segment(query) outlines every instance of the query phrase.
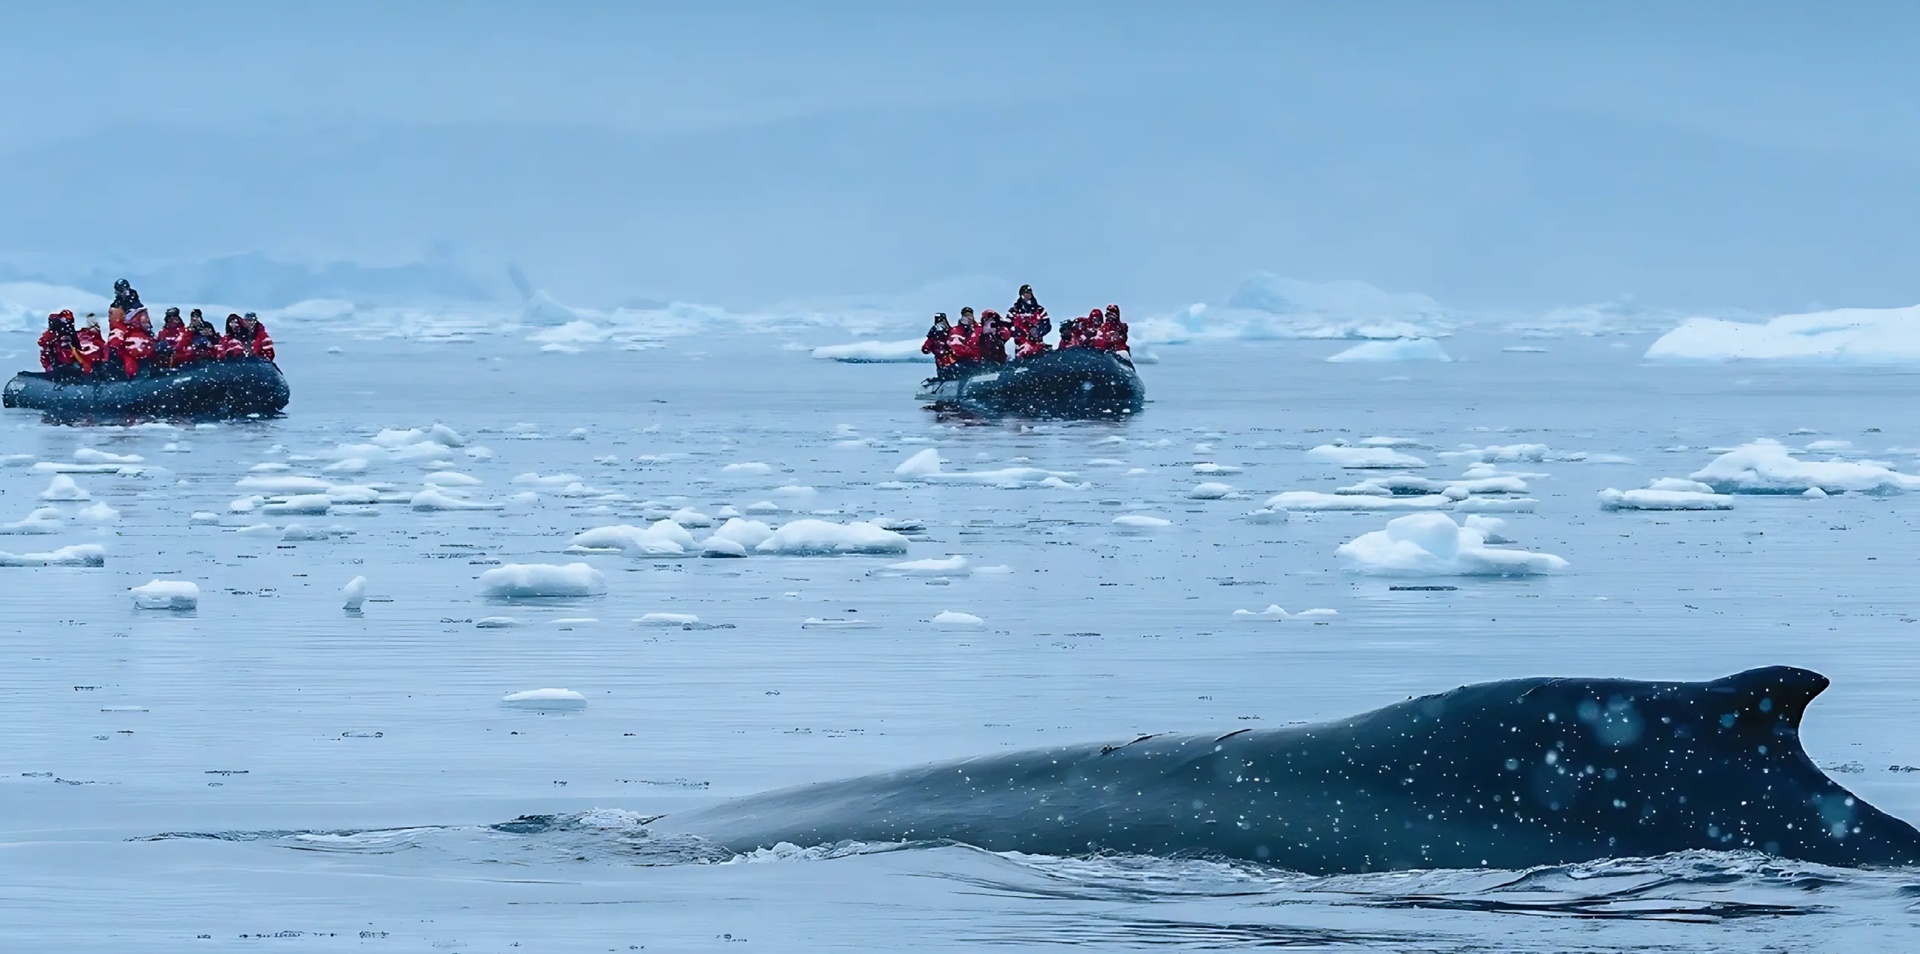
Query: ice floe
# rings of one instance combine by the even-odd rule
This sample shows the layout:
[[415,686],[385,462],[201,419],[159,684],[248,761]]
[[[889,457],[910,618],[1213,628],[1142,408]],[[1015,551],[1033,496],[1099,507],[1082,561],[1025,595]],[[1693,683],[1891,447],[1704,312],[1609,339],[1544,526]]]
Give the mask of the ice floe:
[[840,524],[818,519],[800,519],[781,526],[753,549],[759,553],[798,556],[867,555],[890,555],[907,553],[908,541],[905,536],[866,522]]
[[1207,500],[1215,500],[1227,498],[1235,493],[1235,489],[1231,485],[1217,482],[1206,482],[1198,485],[1189,490],[1187,496],[1192,499]]
[[332,508],[333,499],[325,493],[297,495],[278,500],[269,501],[259,508],[268,515],[324,515]]
[[634,557],[680,556],[696,547],[694,536],[673,520],[663,519],[643,527],[622,524],[595,528],[576,535],[569,544],[568,552],[616,551]]
[[920,350],[924,340],[915,338],[890,341],[867,340],[817,347],[811,351],[812,358],[847,363],[890,363],[931,362],[931,357]]
[[479,582],[484,595],[497,598],[516,599],[595,596],[607,591],[605,576],[584,562],[564,565],[542,564],[509,564],[491,569],[481,574]]
[[968,630],[984,628],[984,621],[981,617],[967,613],[949,610],[940,612],[930,621],[933,626],[943,629]]
[[503,706],[522,709],[546,711],[566,711],[584,709],[587,704],[586,696],[576,691],[562,688],[544,688],[510,693],[500,699]]
[[1644,354],[1649,362],[1789,361],[1861,364],[1907,364],[1920,362],[1920,306],[1886,309],[1854,308],[1778,316],[1764,323],[1742,322],[1713,318],[1690,318],[1655,341]]
[[1901,473],[1882,463],[1870,461],[1803,461],[1794,457],[1789,449],[1776,440],[1765,438],[1728,450],[1689,477],[1721,494],[1801,494],[1814,487],[1828,494],[1847,491],[1886,494],[1920,489],[1920,476]]
[[146,584],[129,589],[137,608],[181,611],[196,609],[201,590],[196,583],[189,581],[166,581],[155,579]]
[[1305,452],[1307,459],[1316,462],[1331,463],[1345,469],[1389,469],[1422,468],[1428,466],[1427,462],[1418,457],[1385,447],[1355,447],[1329,444],[1317,446]]
[[79,448],[73,455],[75,461],[84,464],[111,464],[116,465],[137,464],[143,462],[144,458],[139,455],[130,454],[124,455],[102,451],[92,448]]
[[962,555],[952,555],[945,558],[931,558],[891,564],[871,572],[871,575],[886,576],[907,576],[937,578],[949,578],[970,576],[972,571],[967,558]]
[[504,504],[496,502],[479,501],[453,495],[437,487],[430,486],[415,494],[409,501],[411,509],[418,511],[464,511],[497,510],[504,508]]
[[91,495],[70,477],[63,474],[53,477],[48,487],[39,494],[40,500],[68,502],[91,500]]
[[1462,512],[1531,512],[1539,502],[1535,498],[1525,497],[1497,496],[1482,497],[1473,495],[1457,488],[1452,488],[1439,494],[1409,495],[1332,494],[1310,491],[1286,491],[1269,498],[1263,509],[1269,511],[1390,511],[1448,510]]
[[22,553],[18,554],[0,551],[0,567],[68,566],[73,567],[99,567],[104,565],[105,549],[98,544],[81,544],[63,547],[47,552]]
[[1444,351],[1438,341],[1428,338],[1397,338],[1399,339],[1367,341],[1330,356],[1326,360],[1332,363],[1426,361],[1449,362],[1453,359]]
[[652,627],[681,627],[700,623],[700,618],[695,614],[664,612],[647,613],[635,620],[636,625]]
[[242,478],[235,483],[235,488],[269,495],[323,495],[333,486],[331,482],[320,478],[286,475],[273,476],[251,476]]
[[1339,616],[1338,611],[1327,608],[1317,608],[1305,610],[1298,613],[1289,613],[1276,604],[1271,604],[1263,610],[1255,611],[1238,609],[1233,612],[1232,617],[1235,621],[1246,622],[1301,620],[1326,620]]
[[1567,561],[1555,555],[1491,547],[1483,530],[1458,524],[1445,513],[1418,513],[1395,518],[1383,529],[1366,533],[1340,546],[1335,552],[1354,572],[1383,576],[1524,576],[1553,573],[1567,568]]
[[357,612],[361,611],[365,598],[367,581],[365,576],[356,576],[342,588],[343,608],[349,612]]
[[1173,522],[1167,519],[1148,515],[1130,514],[1114,518],[1111,523],[1120,533],[1143,534],[1167,530],[1173,527]]
[[1729,495],[1693,490],[1646,489],[1622,490],[1607,488],[1597,494],[1603,510],[1697,511],[1708,510],[1728,510],[1733,508],[1733,498]]
[[44,535],[60,532],[65,526],[63,513],[56,507],[41,507],[32,511],[24,518],[18,521],[0,525],[0,535]]

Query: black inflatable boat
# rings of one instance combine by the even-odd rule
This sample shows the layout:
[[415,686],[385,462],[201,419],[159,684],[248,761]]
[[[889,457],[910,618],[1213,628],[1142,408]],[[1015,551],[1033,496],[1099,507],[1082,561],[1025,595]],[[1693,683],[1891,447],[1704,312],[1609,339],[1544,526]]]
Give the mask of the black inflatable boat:
[[937,407],[986,416],[1020,416],[1080,418],[1108,418],[1137,414],[1144,406],[1144,387],[1129,358],[1110,352],[1083,347],[1049,352],[1003,364],[971,362],[950,367],[940,376],[925,381],[916,397]]
[[289,386],[275,363],[258,357],[198,363],[161,373],[145,372],[132,380],[37,372],[21,372],[8,382],[0,396],[0,403],[9,408],[35,409],[62,417],[235,417],[278,414],[290,400]]

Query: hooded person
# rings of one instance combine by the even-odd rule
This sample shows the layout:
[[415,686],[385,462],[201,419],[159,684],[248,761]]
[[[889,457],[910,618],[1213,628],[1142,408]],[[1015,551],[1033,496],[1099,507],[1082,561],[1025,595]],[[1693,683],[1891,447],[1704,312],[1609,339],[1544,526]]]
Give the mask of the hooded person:
[[1112,352],[1130,355],[1128,337],[1130,328],[1121,319],[1119,306],[1110,303],[1106,307],[1099,329],[1096,347]]
[[140,308],[127,318],[118,347],[112,350],[112,354],[128,379],[135,378],[143,367],[149,366],[156,352],[157,344],[146,309]]
[[971,307],[963,307],[958,323],[954,326],[949,337],[949,347],[957,363],[973,362],[981,359],[981,332]]
[[980,342],[979,349],[982,360],[994,364],[1004,364],[1007,360],[1006,345],[1013,335],[1011,323],[994,310],[989,309],[982,312],[980,316]]
[[1016,358],[1026,358],[1048,351],[1048,346],[1044,338],[1053,330],[1045,308],[1038,303],[1030,285],[1021,285],[1016,302],[1009,308],[1009,318],[1016,350]]
[[96,315],[89,313],[76,333],[76,353],[84,373],[93,373],[96,368],[104,365],[108,356],[106,340],[102,335]]
[[182,362],[189,348],[191,334],[181,317],[179,307],[170,307],[165,310],[162,327],[155,337],[156,355],[162,365],[169,367],[176,366]]
[[933,357],[937,373],[942,373],[955,362],[950,346],[950,339],[952,331],[947,315],[943,313],[936,313],[920,350]]
[[90,364],[83,366],[80,358],[74,317],[71,311],[65,310],[48,315],[47,329],[43,331],[38,340],[42,370],[48,372],[78,368],[84,373],[91,370]]
[[258,357],[272,361],[276,357],[273,342],[255,313],[247,312],[243,316],[230,314],[227,323],[227,337],[223,344],[223,357],[230,358]]
[[219,359],[222,354],[222,343],[220,334],[213,324],[204,317],[199,309],[193,309],[188,325],[187,346],[184,355],[176,359],[182,364],[200,361],[210,361]]

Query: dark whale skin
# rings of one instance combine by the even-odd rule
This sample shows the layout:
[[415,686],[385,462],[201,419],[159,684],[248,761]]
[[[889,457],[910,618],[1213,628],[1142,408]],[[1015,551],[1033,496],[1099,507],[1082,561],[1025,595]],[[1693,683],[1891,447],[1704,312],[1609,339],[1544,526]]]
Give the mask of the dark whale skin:
[[740,852],[786,843],[952,841],[990,850],[1062,855],[1111,852],[1243,859],[1316,874],[1440,868],[1524,868],[1618,857],[1644,857],[1691,849],[1748,850],[1834,866],[1892,866],[1920,864],[1920,831],[1862,801],[1822,773],[1807,757],[1797,737],[1801,715],[1829,680],[1806,669],[1771,666],[1707,682],[1648,682],[1613,679],[1529,678],[1464,686],[1335,722],[1215,735],[1154,735],[1119,744],[1073,746],[1000,754],[770,792],[657,819],[649,826],[662,833],[690,834]]

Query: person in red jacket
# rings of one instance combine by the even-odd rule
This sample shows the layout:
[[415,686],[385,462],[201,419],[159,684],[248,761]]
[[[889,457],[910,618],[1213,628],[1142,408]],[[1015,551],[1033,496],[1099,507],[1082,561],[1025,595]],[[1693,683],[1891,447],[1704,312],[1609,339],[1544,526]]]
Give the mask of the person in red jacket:
[[1098,332],[1096,347],[1107,351],[1126,354],[1130,352],[1128,339],[1129,328],[1121,319],[1120,311],[1117,305],[1108,304]]
[[101,333],[96,316],[90,313],[76,333],[76,353],[84,373],[91,374],[106,362],[107,354],[106,342]]
[[51,372],[77,369],[84,373],[91,373],[90,364],[83,366],[79,352],[74,317],[71,311],[49,314],[46,331],[39,336],[40,359],[44,371]]
[[990,309],[981,312],[980,333],[980,350],[982,360],[994,364],[1005,364],[1007,360],[1006,345],[1012,336],[1011,331],[1011,324],[996,311]]
[[976,321],[971,306],[962,309],[958,324],[954,326],[949,338],[949,347],[957,363],[978,361],[981,357],[981,339],[980,328]]
[[136,377],[142,368],[149,366],[156,352],[156,341],[146,310],[142,308],[127,319],[119,345],[110,352],[129,379]]
[[156,356],[160,367],[175,367],[183,363],[190,344],[191,334],[182,320],[178,307],[168,307],[165,312],[162,327],[155,338]]
[[956,362],[950,347],[951,327],[945,313],[937,313],[928,332],[921,348],[922,353],[931,355],[935,362],[937,374],[944,376],[945,371]]
[[222,358],[229,359],[256,357],[273,360],[275,356],[272,340],[253,312],[249,312],[244,316],[229,314],[227,321],[226,336],[222,342]]
[[1091,310],[1086,318],[1071,319],[1063,325],[1062,334],[1061,349],[1085,347],[1089,348],[1097,347],[1097,335],[1102,322],[1102,314],[1098,308]]
[[205,319],[199,310],[195,309],[192,313],[188,328],[187,345],[184,355],[177,359],[180,364],[218,360],[223,354],[221,337],[217,329]]

